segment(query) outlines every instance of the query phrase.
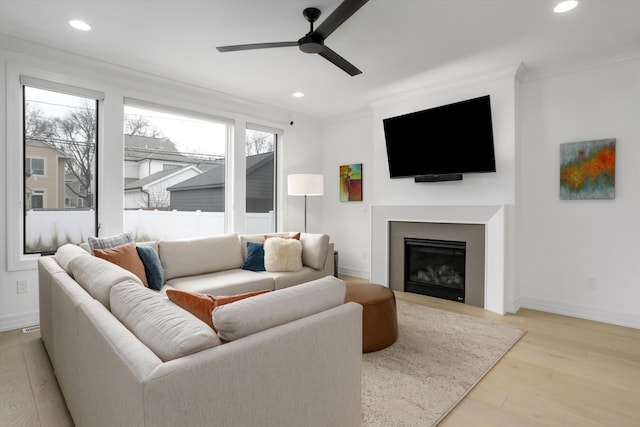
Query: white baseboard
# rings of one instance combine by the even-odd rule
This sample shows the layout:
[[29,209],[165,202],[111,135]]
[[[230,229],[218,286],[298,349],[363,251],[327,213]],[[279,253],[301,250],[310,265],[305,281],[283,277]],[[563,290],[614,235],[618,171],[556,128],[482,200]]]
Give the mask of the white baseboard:
[[370,280],[370,272],[368,271],[358,270],[349,268],[341,267],[339,265],[338,271],[339,275],[343,275],[353,277]]
[[530,309],[596,321],[616,325],[640,329],[640,314],[624,313],[592,307],[568,304],[536,298],[526,297],[520,297],[518,302],[520,307]]
[[0,317],[0,332],[23,328],[39,324],[39,311],[33,311],[31,312],[21,313],[16,315],[4,316]]

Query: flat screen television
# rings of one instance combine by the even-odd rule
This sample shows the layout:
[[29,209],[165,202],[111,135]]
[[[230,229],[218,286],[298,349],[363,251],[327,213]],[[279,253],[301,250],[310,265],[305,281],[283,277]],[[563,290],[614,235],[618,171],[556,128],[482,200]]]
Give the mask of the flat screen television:
[[385,119],[383,121],[390,177],[395,178],[414,177],[416,182],[424,182],[460,180],[463,173],[496,172],[490,95],[476,98]]

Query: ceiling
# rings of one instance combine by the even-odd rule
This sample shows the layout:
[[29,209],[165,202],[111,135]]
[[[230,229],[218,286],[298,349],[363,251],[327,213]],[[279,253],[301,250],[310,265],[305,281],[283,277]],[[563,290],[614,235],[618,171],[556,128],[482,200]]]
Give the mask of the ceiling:
[[[522,63],[531,75],[543,75],[559,68],[613,55],[640,51],[640,0],[582,0],[577,8],[566,14],[555,14],[552,10],[557,0],[371,0],[326,39],[326,44],[361,70],[362,74],[352,77],[316,54],[306,54],[293,47],[220,53],[214,47],[225,45],[296,40],[309,31],[309,24],[302,15],[302,9],[312,6],[322,10],[316,27],[340,4],[340,0],[110,0],[104,1],[0,0],[0,33],[111,63],[208,88],[319,118],[328,118],[361,110],[376,100],[414,88],[503,71]],[[93,27],[89,33],[72,29],[66,21],[74,18],[85,20]],[[305,92],[304,98],[292,98],[293,91]]]

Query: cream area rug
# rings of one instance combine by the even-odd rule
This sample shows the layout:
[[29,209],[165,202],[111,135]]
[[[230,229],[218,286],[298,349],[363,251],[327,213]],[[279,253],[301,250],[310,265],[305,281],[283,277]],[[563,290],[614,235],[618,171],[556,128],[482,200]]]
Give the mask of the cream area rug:
[[391,347],[375,352],[363,354],[362,381],[363,426],[379,427],[408,426],[428,427],[437,425],[444,417],[524,334],[523,330],[510,326],[396,300],[397,305],[399,334],[398,339]]

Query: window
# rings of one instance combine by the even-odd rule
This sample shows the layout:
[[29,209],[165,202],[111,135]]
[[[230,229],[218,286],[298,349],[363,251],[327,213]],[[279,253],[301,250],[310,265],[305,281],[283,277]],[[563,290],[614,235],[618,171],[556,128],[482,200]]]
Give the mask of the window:
[[[74,93],[73,87],[52,83],[51,87],[61,90],[49,90],[46,82],[27,78],[22,85],[23,103],[24,209],[23,254],[38,254],[54,252],[60,246],[66,243],[79,243],[97,232],[96,201],[97,169],[98,99]],[[85,211],[67,210],[71,200],[77,200],[77,205]]]
[[25,177],[36,176],[45,176],[45,158],[35,158],[25,157]]
[[41,209],[45,208],[44,202],[45,192],[43,191],[37,191],[37,190],[29,193],[28,202],[29,207],[30,205],[30,209]]
[[125,230],[134,230],[136,240],[149,240],[192,237],[224,233],[226,220],[226,153],[230,131],[228,122],[207,115],[128,99],[125,101],[124,134],[124,198],[125,202],[124,223]]
[[276,176],[276,160],[277,134],[272,131],[256,130],[248,128],[246,132],[246,223],[247,233],[252,234],[274,232],[276,228],[275,202]]

